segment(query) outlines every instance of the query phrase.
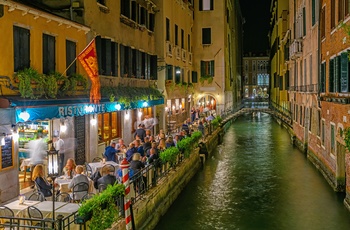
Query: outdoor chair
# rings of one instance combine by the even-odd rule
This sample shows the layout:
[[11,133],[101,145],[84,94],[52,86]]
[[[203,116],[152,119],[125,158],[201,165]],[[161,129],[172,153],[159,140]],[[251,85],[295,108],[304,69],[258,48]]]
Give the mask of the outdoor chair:
[[72,190],[72,198],[73,202],[79,202],[83,197],[83,196],[87,194],[89,190],[89,184],[85,182],[82,182],[75,185],[74,186]]
[[111,164],[106,164],[102,167],[101,172],[104,172],[104,170],[106,167],[110,168],[111,167],[112,168],[114,173],[115,173],[115,166],[114,166]]
[[82,202],[91,198],[96,194],[93,193],[88,193],[86,194],[81,198],[80,203],[82,203]]
[[[0,229],[13,229],[17,222],[12,219],[10,219],[14,217],[14,215],[13,211],[9,208],[5,206],[0,206],[0,216],[3,218],[0,218]],[[10,218],[7,221],[6,217]]]
[[72,201],[72,199],[69,193],[63,192],[62,192],[58,194],[57,195],[55,199],[55,201],[62,202],[68,202],[68,203]]
[[28,200],[39,201],[41,202],[46,200],[44,196],[40,191],[35,191],[37,192],[33,192],[29,197]]
[[92,169],[89,164],[85,162],[85,175],[90,178],[91,177],[93,173],[92,174]]
[[92,161],[93,162],[101,162],[102,160],[103,159],[99,157],[95,157]]
[[98,191],[99,193],[103,191],[107,188],[107,185],[105,184],[99,184],[98,187]]
[[[28,215],[30,219],[36,219],[30,221],[32,226],[38,226],[42,227],[46,229],[47,225],[45,224],[43,215],[41,211],[37,208],[33,206],[29,206],[27,209]],[[47,218],[48,221],[51,218]]]

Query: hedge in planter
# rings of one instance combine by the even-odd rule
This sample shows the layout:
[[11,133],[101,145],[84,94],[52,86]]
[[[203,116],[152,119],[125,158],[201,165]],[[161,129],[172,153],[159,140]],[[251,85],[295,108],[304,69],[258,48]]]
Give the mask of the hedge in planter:
[[78,215],[76,218],[76,222],[79,223],[90,220],[88,226],[89,224],[89,229],[94,230],[107,229],[111,227],[113,223],[117,221],[119,217],[119,208],[117,205],[117,200],[120,196],[124,196],[125,188],[123,184],[113,184],[115,185],[110,185],[102,192],[83,202],[81,206],[78,210]]

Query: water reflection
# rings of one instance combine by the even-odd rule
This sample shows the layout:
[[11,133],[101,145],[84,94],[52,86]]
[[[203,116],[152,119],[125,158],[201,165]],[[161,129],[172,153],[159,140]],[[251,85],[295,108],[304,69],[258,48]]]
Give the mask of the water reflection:
[[290,144],[290,138],[286,130],[281,127],[268,115],[262,113],[259,117],[248,115],[235,121],[225,136],[223,145],[218,146],[216,153],[211,158],[207,160],[205,168],[195,176],[160,222],[155,229],[279,229],[283,230],[296,229],[350,229],[350,213],[343,205],[343,195],[334,192],[322,176],[306,158],[307,157]]

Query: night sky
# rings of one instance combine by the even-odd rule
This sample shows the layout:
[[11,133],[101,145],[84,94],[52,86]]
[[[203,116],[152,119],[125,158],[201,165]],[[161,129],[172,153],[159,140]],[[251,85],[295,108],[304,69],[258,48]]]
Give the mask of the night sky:
[[243,26],[243,48],[244,52],[251,52],[258,53],[265,52],[268,48],[268,37],[270,17],[270,8],[271,0],[239,0],[241,8],[243,18],[245,19],[245,23]]

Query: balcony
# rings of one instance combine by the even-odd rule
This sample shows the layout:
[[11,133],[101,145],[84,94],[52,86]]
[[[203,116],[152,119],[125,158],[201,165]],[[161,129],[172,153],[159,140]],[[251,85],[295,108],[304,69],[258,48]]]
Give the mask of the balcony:
[[166,52],[167,56],[173,57],[171,56],[173,55],[172,52],[173,47],[172,44],[169,42],[171,41],[166,41]]
[[192,53],[188,53],[188,60],[189,64],[192,64]]
[[186,62],[186,50],[184,49],[182,49],[182,61],[185,62]]
[[289,53],[291,55],[289,55],[291,59],[296,59],[302,56],[302,40],[297,39],[295,40],[294,40],[290,46]]
[[176,59],[180,60],[181,58],[181,48],[178,46],[177,45],[175,49]]
[[288,90],[288,91],[293,92],[293,91],[296,92],[313,93],[317,93],[318,91],[318,84],[312,84],[310,85],[293,86],[290,86]]

